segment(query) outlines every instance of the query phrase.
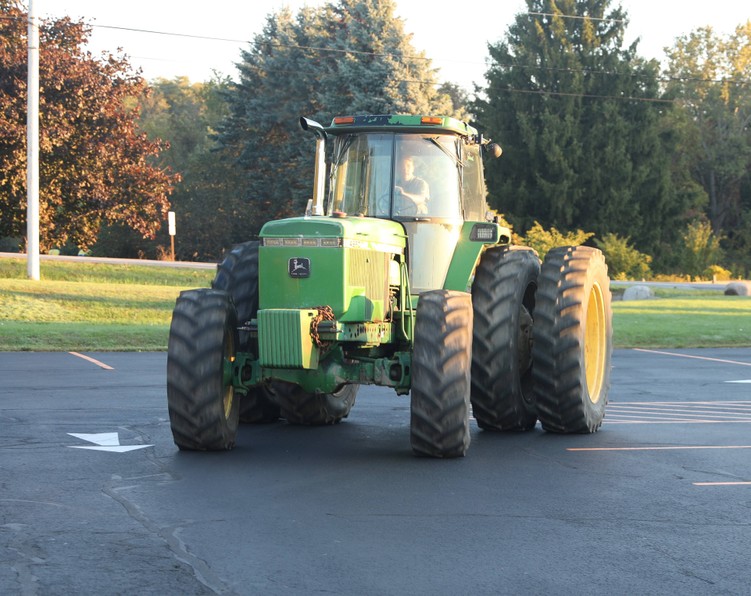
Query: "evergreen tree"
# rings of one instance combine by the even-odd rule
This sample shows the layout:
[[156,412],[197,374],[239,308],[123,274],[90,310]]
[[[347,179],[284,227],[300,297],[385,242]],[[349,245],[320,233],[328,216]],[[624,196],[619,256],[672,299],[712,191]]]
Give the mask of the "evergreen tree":
[[627,16],[623,8],[611,8],[611,0],[527,0],[527,13],[519,14],[504,40],[489,47],[491,61],[487,76],[486,100],[478,100],[474,107],[479,122],[504,149],[504,157],[490,166],[487,173],[491,205],[503,213],[520,229],[527,230],[536,219],[545,227],[556,226],[562,229],[582,228],[600,235],[610,232],[629,237],[647,252],[674,240],[676,231],[670,223],[686,209],[678,201],[671,182],[667,135],[662,134],[662,114],[672,108],[659,100],[658,63],[638,58],[636,44],[623,48]]
[[411,44],[412,35],[405,33],[403,21],[394,15],[396,5],[393,0],[342,0],[337,4],[331,5],[332,16],[322,23],[333,53],[329,54],[325,69],[326,74],[317,93],[320,105],[331,115],[342,114],[387,114],[391,113],[414,114],[429,113],[452,114],[452,104],[449,97],[437,89],[437,77],[423,51],[417,52]]
[[394,0],[341,0],[318,7],[306,7],[294,15],[287,7],[269,16],[262,32],[256,36],[250,48],[243,52],[239,67],[239,82],[228,95],[231,113],[220,129],[219,140],[225,156],[234,160],[243,177],[242,195],[247,207],[237,222],[235,241],[247,240],[265,221],[302,213],[312,192],[314,151],[312,137],[300,133],[299,118],[302,114],[327,125],[335,115],[373,113],[416,113],[429,112],[453,115],[452,98],[438,90],[435,72],[423,53],[414,50],[401,20],[394,15]]

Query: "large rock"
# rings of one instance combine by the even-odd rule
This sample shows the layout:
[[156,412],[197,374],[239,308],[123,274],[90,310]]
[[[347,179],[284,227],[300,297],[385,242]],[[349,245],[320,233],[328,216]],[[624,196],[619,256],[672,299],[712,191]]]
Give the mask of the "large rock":
[[642,300],[654,298],[654,292],[649,286],[643,285],[633,285],[635,286],[630,286],[625,290],[622,298],[624,301],[633,300]]
[[751,295],[751,282],[747,281],[735,281],[727,284],[724,291],[724,295],[743,296],[747,296]]

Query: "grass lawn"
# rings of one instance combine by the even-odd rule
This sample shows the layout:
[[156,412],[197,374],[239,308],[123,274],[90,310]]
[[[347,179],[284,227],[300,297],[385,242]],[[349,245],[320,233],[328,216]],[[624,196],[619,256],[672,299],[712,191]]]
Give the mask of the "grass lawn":
[[177,269],[153,266],[43,261],[40,266],[41,281],[26,280],[25,261],[18,259],[0,259],[0,351],[50,350],[77,351],[149,351],[166,349],[171,315],[175,300],[181,290],[197,287],[208,287],[214,275],[214,269]]
[[[184,269],[139,265],[114,265],[85,262],[41,261],[41,281],[26,280],[26,260],[2,258],[0,262],[0,351],[157,351],[166,349],[172,309],[179,292],[184,289],[209,286],[214,274],[214,269]],[[685,347],[751,347],[751,297],[724,296],[720,291],[656,289],[656,299],[640,301],[613,301],[614,342],[616,347],[678,348]]]
[[612,304],[613,316],[614,342],[616,347],[682,348],[695,347],[742,347],[751,346],[751,297],[725,296],[719,291],[709,295],[692,290],[681,292],[672,291],[665,297],[658,290],[656,299],[624,302],[617,301]]

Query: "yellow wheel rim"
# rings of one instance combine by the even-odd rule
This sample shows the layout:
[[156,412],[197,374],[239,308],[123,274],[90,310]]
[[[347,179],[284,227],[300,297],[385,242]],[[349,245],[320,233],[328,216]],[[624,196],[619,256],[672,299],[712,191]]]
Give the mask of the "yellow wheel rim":
[[589,398],[593,404],[600,400],[605,374],[605,364],[607,348],[606,315],[602,289],[599,284],[595,283],[590,291],[587,306],[584,353],[584,362],[587,387]]

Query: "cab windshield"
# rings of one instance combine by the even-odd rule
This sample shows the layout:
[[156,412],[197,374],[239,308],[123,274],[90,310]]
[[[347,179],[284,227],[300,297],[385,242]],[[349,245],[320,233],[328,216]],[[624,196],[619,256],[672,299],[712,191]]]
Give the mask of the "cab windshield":
[[461,221],[463,217],[461,201],[462,177],[462,140],[455,135],[435,134],[364,133],[338,136],[334,146],[327,213],[342,212],[347,214],[403,220],[428,221],[442,220]]

